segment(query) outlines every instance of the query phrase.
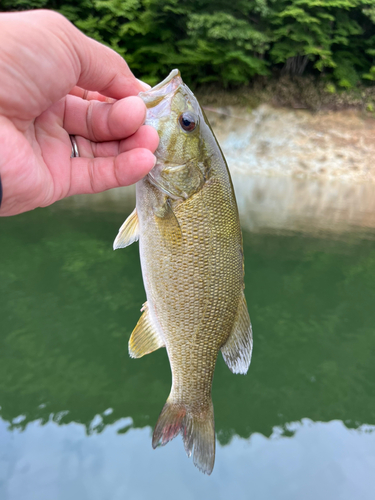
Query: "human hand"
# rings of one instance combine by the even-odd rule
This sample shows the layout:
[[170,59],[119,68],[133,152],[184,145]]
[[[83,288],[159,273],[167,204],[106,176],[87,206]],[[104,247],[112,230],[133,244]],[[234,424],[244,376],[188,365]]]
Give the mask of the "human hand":
[[[0,14],[0,174],[3,190],[3,198],[0,210],[0,216],[14,215],[38,207],[46,206],[62,198],[76,194],[98,192],[115,187],[132,184],[147,174],[155,162],[154,152],[158,144],[158,133],[151,127],[143,125],[147,108],[137,94],[145,89],[145,85],[134,77],[124,60],[112,50],[85,36],[61,15],[51,11],[32,11],[30,12]],[[72,146],[69,135],[76,135],[80,158],[71,158]]]

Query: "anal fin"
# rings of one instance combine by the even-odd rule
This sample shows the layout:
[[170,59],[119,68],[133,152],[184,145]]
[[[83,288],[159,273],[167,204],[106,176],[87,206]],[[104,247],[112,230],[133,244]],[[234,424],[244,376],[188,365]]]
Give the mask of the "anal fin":
[[120,228],[117,236],[114,242],[113,247],[114,250],[121,248],[124,248],[128,246],[139,239],[139,226],[138,217],[136,209],[134,210],[125,221]]
[[246,374],[250,365],[253,345],[252,330],[251,324],[244,292],[242,294],[236,316],[232,331],[226,343],[221,349],[223,357],[230,370],[234,373]]
[[143,313],[132,333],[129,342],[129,355],[133,358],[139,358],[160,348],[165,346],[164,340],[161,337],[154,326],[151,319],[147,302],[142,307]]

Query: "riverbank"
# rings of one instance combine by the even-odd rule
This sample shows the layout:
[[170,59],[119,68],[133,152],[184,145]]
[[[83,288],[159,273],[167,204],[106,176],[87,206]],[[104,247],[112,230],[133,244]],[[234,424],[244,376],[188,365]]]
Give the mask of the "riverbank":
[[295,176],[299,178],[336,178],[353,181],[375,181],[375,119],[357,110],[327,111],[314,112],[298,109],[277,108],[263,103],[255,109],[249,110],[239,106],[214,107],[205,106],[206,112],[229,164],[234,171],[255,175],[280,176]]
[[[375,120],[357,110],[327,111],[314,112],[276,107],[264,104],[252,110],[237,106],[212,107],[203,103],[207,114],[227,160],[233,180],[243,229],[253,232],[296,231],[311,235],[330,235],[334,238],[360,232],[372,238],[375,224]],[[103,193],[69,198],[60,202],[69,209],[122,212],[124,217],[133,210],[135,203],[135,191],[133,186]]]
[[349,109],[360,111],[366,115],[375,117],[375,85],[362,85],[349,89],[339,89],[332,81],[311,76],[301,76],[284,74],[274,78],[256,77],[250,85],[240,87],[228,91],[216,85],[206,85],[196,88],[195,92],[200,102],[214,107],[231,106],[238,106],[248,109],[255,108],[267,102],[275,107],[283,107],[293,109],[304,109],[312,111],[341,111]]

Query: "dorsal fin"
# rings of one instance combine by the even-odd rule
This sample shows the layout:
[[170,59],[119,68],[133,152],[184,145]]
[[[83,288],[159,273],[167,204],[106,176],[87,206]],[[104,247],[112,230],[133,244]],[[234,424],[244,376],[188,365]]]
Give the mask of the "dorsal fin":
[[247,374],[251,359],[253,342],[252,335],[252,329],[244,292],[242,294],[236,316],[232,331],[225,345],[221,349],[223,357],[230,370],[234,373]]
[[134,210],[125,221],[120,228],[117,236],[114,242],[113,247],[114,250],[121,248],[124,248],[128,246],[139,239],[139,226],[138,217],[136,209]]
[[157,331],[153,324],[151,319],[147,302],[143,306],[141,310],[143,313],[132,333],[129,342],[129,355],[133,358],[139,358],[160,348],[165,346],[164,340]]

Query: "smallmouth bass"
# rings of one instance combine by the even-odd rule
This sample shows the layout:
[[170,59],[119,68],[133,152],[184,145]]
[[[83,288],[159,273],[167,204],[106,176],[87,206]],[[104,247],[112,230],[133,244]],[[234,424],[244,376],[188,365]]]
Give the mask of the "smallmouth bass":
[[154,448],[159,444],[164,445],[181,433],[187,455],[193,454],[194,463],[203,473],[211,474],[215,458],[215,441],[214,418],[211,390],[214,370],[219,349],[232,372],[246,374],[250,363],[252,350],[252,331],[244,291],[244,272],[242,238],[236,201],[226,161],[205,115],[193,93],[183,82],[178,70],[173,70],[165,80],[148,91],[139,94],[147,106],[146,124],[154,126],[159,133],[160,141],[156,154],[157,163],[147,176],[136,184],[136,208],[120,229],[114,243],[114,249],[126,247],[139,239],[141,265],[147,300],[142,309],[143,313],[129,340],[130,357],[137,358],[166,346],[172,372],[172,389],[154,429],[152,444]]

